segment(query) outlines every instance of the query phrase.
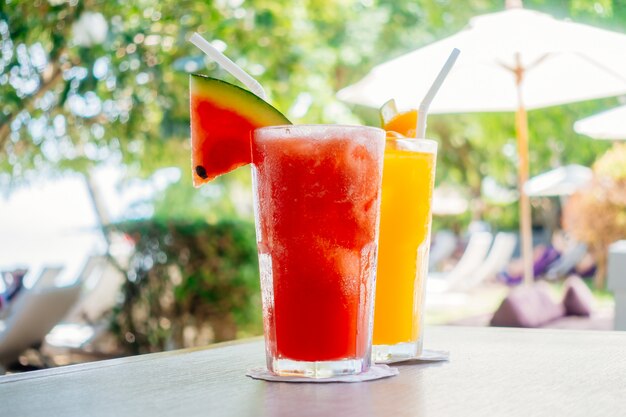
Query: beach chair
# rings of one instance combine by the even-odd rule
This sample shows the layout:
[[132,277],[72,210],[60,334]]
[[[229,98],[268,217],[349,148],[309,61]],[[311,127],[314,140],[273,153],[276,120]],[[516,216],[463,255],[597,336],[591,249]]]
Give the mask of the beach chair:
[[85,300],[89,297],[94,288],[96,288],[102,277],[107,261],[105,256],[97,255],[88,257],[75,281],[76,282],[82,282],[82,290],[78,301],[64,319],[65,322],[69,321],[74,322],[84,322],[85,318],[83,312],[84,304]]
[[489,251],[494,236],[489,232],[476,232],[471,235],[462,257],[452,270],[446,273],[432,273],[428,275],[427,292],[434,293],[439,293],[446,292],[456,287],[482,265]]
[[429,259],[429,271],[435,271],[439,263],[440,263],[450,257],[456,249],[457,243],[457,239],[454,233],[449,230],[443,230],[436,233],[433,240],[433,244],[430,250]]
[[44,267],[41,272],[39,276],[31,288],[40,289],[47,288],[55,286],[55,281],[62,271],[64,267],[58,266],[52,267]]
[[484,261],[474,272],[470,274],[463,280],[458,282],[458,285],[452,289],[465,291],[475,287],[486,280],[496,276],[496,274],[504,269],[511,260],[517,245],[517,235],[513,233],[503,232],[499,232],[494,239],[492,247]]
[[[51,267],[47,266],[41,269],[30,289],[40,289],[53,286],[56,279],[62,271],[64,267],[55,266]],[[0,320],[7,318],[15,307],[15,299],[19,297],[22,292],[29,290],[24,284],[24,280],[29,280],[30,278],[27,274],[26,278],[19,283],[19,287],[13,289],[13,294],[9,303],[0,310]]]
[[105,256],[96,256],[90,258],[87,262],[79,279],[83,281],[83,293],[76,305],[64,320],[64,322],[92,324],[97,321],[108,311],[112,309],[116,302],[122,285],[125,279],[124,275],[110,264]]
[[107,264],[107,257],[104,255],[92,255],[94,256],[89,256],[77,278],[76,279],[77,283],[79,281],[83,283],[83,291],[88,291],[96,285],[100,278]]
[[550,266],[545,275],[548,280],[556,280],[569,274],[583,258],[586,254],[588,249],[586,244],[582,243],[576,243],[551,265]]
[[91,349],[93,343],[107,331],[109,324],[105,316],[116,304],[125,276],[119,271],[103,256],[91,257],[85,266],[82,276],[84,290],[80,298],[74,307],[61,323],[57,324],[46,337],[46,342],[49,347],[60,350],[82,351]]
[[38,351],[47,333],[66,315],[78,298],[81,290],[81,282],[70,286],[62,287],[27,288],[17,297],[12,306],[10,313],[0,325],[0,363],[7,365],[14,363],[22,352],[32,347]]

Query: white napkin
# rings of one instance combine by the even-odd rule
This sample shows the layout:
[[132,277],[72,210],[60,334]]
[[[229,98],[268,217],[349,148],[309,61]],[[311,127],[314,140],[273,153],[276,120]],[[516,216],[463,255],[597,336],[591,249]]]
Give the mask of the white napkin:
[[247,371],[246,375],[254,379],[258,379],[275,382],[298,382],[319,383],[340,382],[347,383],[368,381],[395,376],[399,373],[398,369],[383,364],[371,365],[369,370],[363,373],[354,375],[345,375],[326,378],[313,378],[297,376],[278,376],[273,374],[265,368],[254,368]]
[[421,354],[416,357],[403,357],[391,358],[386,360],[380,361],[376,361],[376,364],[393,364],[395,363],[412,364],[443,361],[448,361],[450,356],[449,352],[443,351],[423,349]]

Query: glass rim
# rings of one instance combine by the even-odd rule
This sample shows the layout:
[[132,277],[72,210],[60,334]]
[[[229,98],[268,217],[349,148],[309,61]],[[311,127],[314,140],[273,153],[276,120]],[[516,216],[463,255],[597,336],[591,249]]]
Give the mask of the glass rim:
[[428,152],[435,153],[438,149],[438,142],[432,139],[425,138],[403,137],[387,137],[386,140],[387,142],[394,141],[392,142],[407,143],[412,145],[416,145],[421,148],[413,151],[420,152]]
[[258,131],[285,130],[286,129],[293,128],[297,129],[300,128],[315,129],[319,129],[336,128],[344,130],[370,130],[386,132],[382,128],[371,126],[360,125],[338,124],[284,124],[282,125],[276,125],[260,127],[253,130]]

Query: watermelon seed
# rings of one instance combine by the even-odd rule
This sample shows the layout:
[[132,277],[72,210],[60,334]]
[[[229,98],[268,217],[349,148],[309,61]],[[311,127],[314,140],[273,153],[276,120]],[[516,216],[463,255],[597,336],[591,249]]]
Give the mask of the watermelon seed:
[[206,170],[203,166],[199,165],[197,165],[195,169],[196,173],[200,178],[205,179],[208,177]]

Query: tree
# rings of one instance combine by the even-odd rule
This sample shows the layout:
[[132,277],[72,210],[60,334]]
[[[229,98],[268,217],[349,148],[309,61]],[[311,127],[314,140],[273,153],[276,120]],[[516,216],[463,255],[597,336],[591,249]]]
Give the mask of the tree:
[[[437,0],[308,1],[268,0],[241,1],[141,0],[130,2],[118,0],[35,0],[27,2],[3,1],[0,5],[0,94],[0,182],[6,190],[8,185],[68,170],[87,172],[94,165],[111,161],[126,164],[134,175],[146,175],[163,166],[179,166],[185,173],[189,170],[187,72],[197,71],[230,81],[235,81],[186,41],[191,31],[199,31],[266,86],[270,100],[294,122],[379,124],[376,112],[336,101],[334,92],[363,76],[373,65],[460,30],[472,16],[503,9],[503,0],[472,0],[462,3]],[[475,196],[479,195],[481,178],[489,174],[505,185],[514,185],[516,153],[508,151],[514,138],[511,118],[490,115],[433,116],[430,130],[442,142],[438,180],[467,185]],[[606,100],[530,113],[532,170],[537,173],[559,162],[591,162],[604,146],[576,136],[569,128],[572,121],[616,102]],[[235,208],[221,197],[236,184],[250,184],[246,169],[218,180],[204,192],[191,196],[189,174],[163,196],[161,205],[175,201],[200,217],[207,212],[216,217],[233,214]],[[618,30],[626,20],[624,0],[602,0],[591,3],[579,1],[535,0],[526,2],[525,6]]]

